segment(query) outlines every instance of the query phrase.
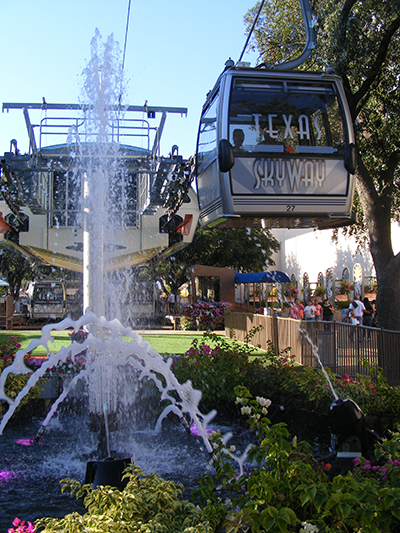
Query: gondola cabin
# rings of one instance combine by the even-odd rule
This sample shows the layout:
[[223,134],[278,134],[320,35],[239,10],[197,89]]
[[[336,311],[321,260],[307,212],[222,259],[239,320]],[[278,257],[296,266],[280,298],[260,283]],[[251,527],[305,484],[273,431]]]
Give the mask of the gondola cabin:
[[341,79],[334,74],[256,69],[236,66],[225,70],[208,96],[201,115],[197,145],[197,184],[201,222],[205,225],[263,227],[334,227],[350,223],[354,185],[355,159],[354,136],[350,114]]

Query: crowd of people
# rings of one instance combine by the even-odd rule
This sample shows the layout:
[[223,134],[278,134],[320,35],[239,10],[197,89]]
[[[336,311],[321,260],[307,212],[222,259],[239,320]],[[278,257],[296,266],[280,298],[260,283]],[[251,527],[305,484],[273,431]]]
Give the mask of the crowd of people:
[[289,313],[289,317],[308,321],[314,320],[333,321],[335,310],[330,300],[326,299],[320,304],[319,300],[312,301],[310,299],[305,307],[300,301],[301,300],[296,299],[293,306],[290,309]]
[[[317,320],[330,321],[334,320],[335,309],[331,301],[328,299],[323,300],[322,305],[317,299],[313,301],[310,299],[305,307],[297,298],[289,310],[289,317],[291,318],[309,321]],[[371,303],[367,297],[362,302],[359,296],[355,296],[351,302],[347,311],[344,316],[344,321],[353,325],[360,325],[372,327],[377,327],[377,314],[375,302]]]

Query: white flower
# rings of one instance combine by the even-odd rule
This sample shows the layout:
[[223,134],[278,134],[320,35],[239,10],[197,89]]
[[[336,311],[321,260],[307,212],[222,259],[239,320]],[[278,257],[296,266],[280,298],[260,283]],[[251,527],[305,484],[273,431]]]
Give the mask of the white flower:
[[250,406],[243,406],[241,409],[241,414],[246,415],[244,414],[248,414],[250,415],[252,411]]
[[256,397],[256,401],[258,402],[260,406],[265,407],[269,407],[271,404],[271,400],[263,398],[264,397]]
[[268,409],[265,407],[262,408],[262,413],[264,414],[268,414]]
[[236,399],[235,403],[237,404],[241,404],[243,403],[243,399],[238,397],[236,397]]
[[303,526],[299,533],[319,533],[319,529],[315,526],[307,522],[302,522],[301,526],[302,525]]
[[232,445],[231,445],[229,449],[230,452],[232,453],[236,451],[236,446]]

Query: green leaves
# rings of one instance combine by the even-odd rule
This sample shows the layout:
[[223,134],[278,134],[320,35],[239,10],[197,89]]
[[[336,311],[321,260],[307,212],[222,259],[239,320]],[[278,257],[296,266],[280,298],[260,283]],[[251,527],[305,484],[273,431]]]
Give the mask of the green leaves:
[[64,485],[63,490],[70,489],[72,493],[76,492],[77,497],[84,495],[84,502],[87,512],[83,515],[75,513],[66,516],[62,519],[45,518],[38,521],[38,531],[45,533],[77,533],[90,531],[94,532],[129,533],[210,533],[216,530],[223,518],[220,507],[210,507],[205,513],[190,502],[180,500],[181,487],[172,482],[161,479],[156,474],[144,475],[139,467],[132,465],[127,471],[126,476],[128,480],[127,486],[123,492],[111,487],[100,487],[92,490],[90,485],[81,486],[79,482],[71,480],[63,480]]

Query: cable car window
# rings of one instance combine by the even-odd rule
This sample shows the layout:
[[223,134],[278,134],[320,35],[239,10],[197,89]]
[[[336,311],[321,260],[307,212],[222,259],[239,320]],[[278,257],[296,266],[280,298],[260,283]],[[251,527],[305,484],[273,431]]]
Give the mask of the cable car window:
[[113,226],[137,227],[138,223],[137,214],[137,174],[126,172],[116,173],[108,191],[108,207],[110,219]]
[[211,103],[202,115],[200,122],[198,138],[197,155],[198,175],[214,161],[217,155],[217,118],[219,94],[217,94]]
[[230,141],[234,148],[235,152],[291,154],[320,154],[325,157],[342,155],[345,139],[342,114],[333,82],[327,81],[300,81],[274,80],[235,78],[232,85],[230,105],[229,128]]
[[81,225],[81,186],[81,178],[79,173],[74,173],[73,171],[63,172],[56,171],[53,175],[52,190],[52,225],[58,227],[80,227]]
[[35,287],[34,300],[37,302],[63,302],[64,296],[63,292],[63,288],[61,284],[51,285],[40,286]]

